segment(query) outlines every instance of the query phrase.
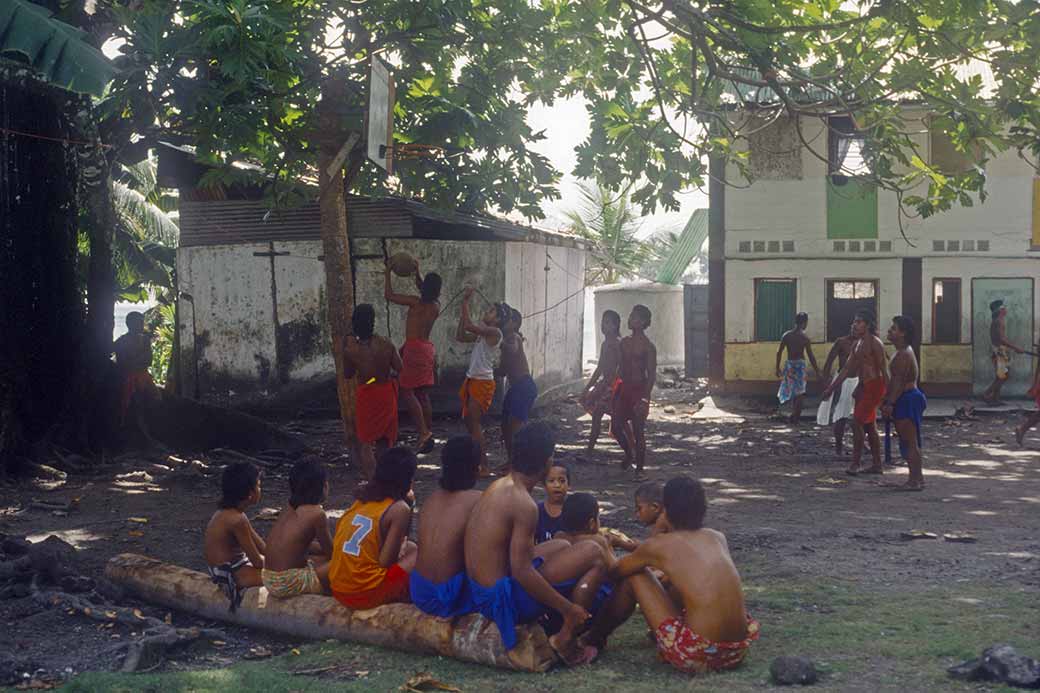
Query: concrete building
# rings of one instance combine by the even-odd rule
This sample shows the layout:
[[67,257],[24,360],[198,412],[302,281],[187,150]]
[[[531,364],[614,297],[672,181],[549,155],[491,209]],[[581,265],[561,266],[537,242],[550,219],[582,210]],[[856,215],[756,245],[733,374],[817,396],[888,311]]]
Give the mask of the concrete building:
[[[724,330],[713,335],[724,344],[724,387],[731,392],[775,392],[774,359],[780,335],[792,325],[796,311],[810,314],[809,331],[820,366],[834,339],[848,331],[853,313],[863,307],[875,310],[883,332],[895,314],[908,314],[919,324],[922,379],[928,394],[958,396],[981,392],[992,380],[989,302],[1000,297],[1008,304],[1008,338],[1027,349],[1038,340],[1035,310],[1039,297],[1034,279],[1040,270],[1040,230],[1034,169],[1013,150],[992,157],[986,167],[988,199],[922,220],[900,217],[895,193],[880,191],[861,177],[832,173],[839,169],[868,172],[861,151],[863,143],[847,119],[801,119],[802,135],[830,160],[825,162],[803,147],[792,120],[783,118],[748,138],[749,164],[753,182],[748,188],[735,166],[725,171],[726,179],[739,187],[712,186],[713,222],[725,232],[722,254],[724,285]],[[906,107],[905,118],[918,123],[914,142],[929,163],[947,171],[970,164],[942,132],[929,128],[928,113]],[[1020,395],[1028,388],[1034,367],[1031,358],[1017,357],[1005,394]]]
[[[197,385],[202,396],[230,402],[285,398],[300,401],[300,392],[328,392],[319,401],[307,401],[308,406],[335,406],[334,369],[327,317],[318,206],[316,202],[274,212],[261,199],[201,199],[197,191],[182,187],[177,265],[181,390],[190,394]],[[477,285],[483,298],[475,304],[474,320],[488,303],[506,301],[527,316],[523,328],[531,369],[544,397],[582,380],[583,289],[586,252],[582,243],[573,237],[490,218],[438,211],[416,202],[399,199],[351,198],[348,202],[348,221],[356,303],[373,303],[377,313],[377,332],[403,344],[405,310],[383,300],[383,259],[403,250],[418,259],[423,272],[437,271],[443,276],[442,315],[432,332],[439,359],[435,404],[454,409],[468,362],[470,346],[454,341],[464,285]],[[414,282],[395,277],[396,289],[415,294]]]

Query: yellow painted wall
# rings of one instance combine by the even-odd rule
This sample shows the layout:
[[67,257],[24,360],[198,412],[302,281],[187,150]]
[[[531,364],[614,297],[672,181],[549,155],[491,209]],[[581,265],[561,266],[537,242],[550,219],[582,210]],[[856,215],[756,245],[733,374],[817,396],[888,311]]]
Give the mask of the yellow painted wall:
[[971,383],[973,374],[972,355],[972,344],[926,344],[921,346],[920,364],[923,383]]
[[[970,383],[972,379],[972,348],[971,344],[943,345],[924,344],[920,352],[922,381],[928,383]],[[727,343],[725,349],[725,378],[730,381],[766,381],[775,380],[775,358],[779,342],[755,342],[751,343]],[[832,343],[812,344],[813,351],[821,370]],[[814,378],[811,366],[808,371],[810,379]],[[886,352],[891,352],[893,347],[886,345]],[[836,370],[836,365],[832,370],[832,375]]]
[[[726,343],[725,348],[725,380],[744,381],[765,381],[776,380],[775,369],[776,353],[780,342],[755,342],[751,343]],[[811,348],[821,370],[832,343],[814,344]],[[810,381],[815,378],[810,365],[808,369]]]

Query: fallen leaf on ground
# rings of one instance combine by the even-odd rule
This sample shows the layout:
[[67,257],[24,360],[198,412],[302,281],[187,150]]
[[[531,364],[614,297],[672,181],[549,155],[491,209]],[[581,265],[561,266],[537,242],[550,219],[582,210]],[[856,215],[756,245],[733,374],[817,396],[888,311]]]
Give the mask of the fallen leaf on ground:
[[900,538],[906,540],[929,539],[934,539],[939,538],[937,534],[921,530],[912,530],[908,532],[903,532],[900,534]]
[[292,654],[298,656],[301,654],[300,650],[296,648],[293,648],[290,650]]
[[145,524],[149,522],[149,519],[144,517],[128,517],[128,521],[141,524]]
[[144,533],[140,531],[134,530],[128,531],[128,535],[134,537],[143,537]]
[[398,690],[407,693],[421,693],[428,690],[438,690],[447,691],[451,693],[461,693],[460,689],[443,683],[435,679],[430,672],[418,672],[402,685]]
[[226,641],[216,640],[212,640],[211,644],[217,647],[222,647],[226,645]]
[[243,656],[247,659],[260,659],[270,657],[274,654],[269,648],[262,646],[254,646]]
[[37,679],[33,679],[29,681],[19,684],[15,688],[18,690],[47,690],[56,688],[58,684],[52,682],[44,681]]
[[953,543],[975,543],[979,540],[972,534],[964,532],[945,533],[943,537],[945,541]]
[[116,619],[118,614],[114,611],[105,611],[105,616],[110,619]]
[[138,618],[139,619],[143,619],[145,618],[142,612],[138,609],[134,609],[133,612],[134,616]]

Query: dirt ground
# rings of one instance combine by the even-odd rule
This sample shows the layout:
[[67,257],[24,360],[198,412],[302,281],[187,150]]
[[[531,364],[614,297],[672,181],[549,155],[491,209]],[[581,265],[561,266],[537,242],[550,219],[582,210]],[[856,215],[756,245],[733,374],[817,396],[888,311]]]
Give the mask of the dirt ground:
[[[767,654],[802,654],[822,659],[831,690],[948,689],[942,670],[957,660],[1008,636],[1024,652],[1040,658],[1040,433],[1027,438],[1024,450],[1014,445],[1011,417],[926,421],[924,430],[927,489],[922,493],[896,493],[880,488],[874,478],[845,476],[846,461],[834,455],[829,432],[808,423],[797,429],[768,418],[768,408],[750,402],[733,417],[717,420],[693,419],[702,392],[688,388],[661,392],[649,426],[648,473],[661,481],[679,472],[699,477],[709,488],[709,525],[725,532],[748,589],[749,610],[762,621],[763,639],[749,659],[750,670],[741,681],[760,690],[768,670]],[[214,463],[195,474],[173,473],[163,458],[123,457],[49,490],[28,482],[0,484],[0,532],[38,541],[54,533],[80,550],[83,574],[100,577],[106,560],[119,552],[138,552],[202,570],[201,535],[218,495],[219,467]],[[71,680],[82,672],[116,670],[120,661],[112,645],[134,635],[128,627],[105,628],[81,616],[41,607],[28,598],[0,600],[0,648],[45,681]],[[620,469],[620,451],[604,436],[597,452],[584,451],[589,422],[574,402],[562,402],[536,413],[558,427],[558,456],[573,467],[573,488],[598,493],[605,523],[640,538],[646,533],[633,520],[632,482]],[[225,645],[188,650],[158,672],[223,670],[253,653],[289,656],[304,643],[213,623],[229,634]],[[307,420],[286,423],[332,463],[330,511],[345,509],[358,477],[344,462],[337,421]],[[289,465],[265,471],[261,508],[279,508],[286,500]],[[382,650],[355,647],[344,684],[378,668]],[[933,657],[901,650],[932,637],[935,628],[950,630],[951,644]],[[422,457],[415,491],[420,503],[437,478],[438,455]],[[481,669],[481,686],[504,690],[528,689],[513,675]],[[79,498],[77,507],[64,516],[25,507],[33,497],[58,502]],[[842,646],[842,628],[865,603],[864,630]],[[439,439],[461,432],[458,421],[439,421]],[[574,688],[551,676],[538,678],[538,689]],[[900,536],[914,529],[935,533],[938,538],[909,541]],[[971,533],[976,543],[955,543],[942,539],[948,533]],[[641,688],[623,672],[603,684]],[[188,615],[173,613],[175,625],[201,624]],[[935,609],[900,616],[901,604]],[[906,467],[893,467],[887,480],[903,480]],[[166,611],[124,601],[162,619]],[[456,677],[480,667],[453,665]],[[669,676],[667,670],[647,659],[655,675]],[[79,689],[110,687],[113,683],[84,684]],[[501,459],[497,432],[490,448]],[[640,642],[636,625],[627,641]],[[886,656],[886,638],[896,651]]]

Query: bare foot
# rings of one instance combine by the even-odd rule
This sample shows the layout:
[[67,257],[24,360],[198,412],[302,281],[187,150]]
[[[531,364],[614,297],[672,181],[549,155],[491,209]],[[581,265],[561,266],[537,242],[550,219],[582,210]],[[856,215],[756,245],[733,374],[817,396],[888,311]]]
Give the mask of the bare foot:
[[581,645],[573,639],[567,642],[557,634],[549,638],[549,642],[550,646],[563,663],[569,667],[579,666],[592,663],[598,655],[598,651],[596,647],[589,645]]
[[427,436],[419,440],[416,447],[416,454],[427,454],[433,451],[435,444],[434,436],[432,432]]

